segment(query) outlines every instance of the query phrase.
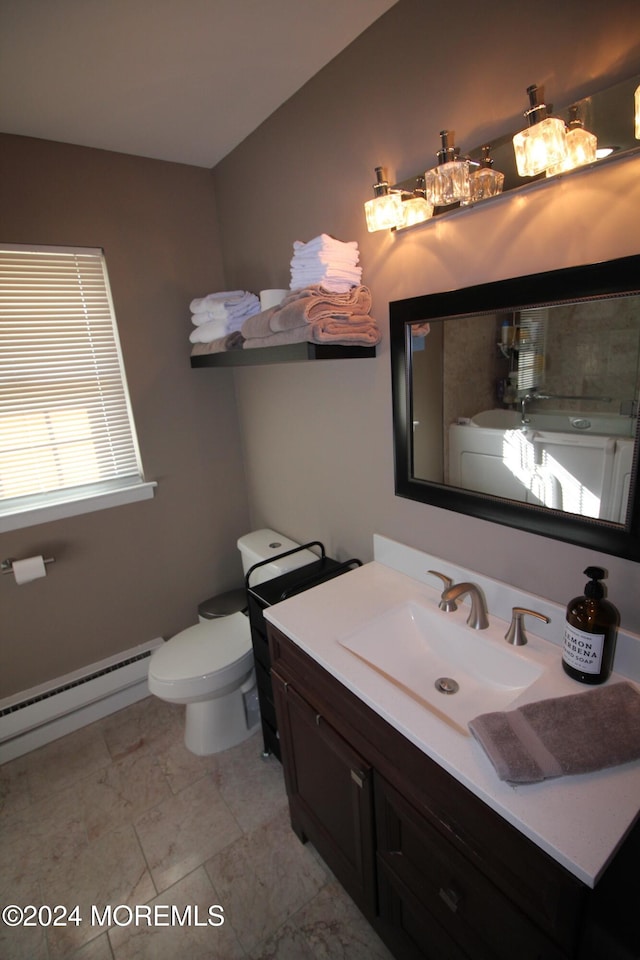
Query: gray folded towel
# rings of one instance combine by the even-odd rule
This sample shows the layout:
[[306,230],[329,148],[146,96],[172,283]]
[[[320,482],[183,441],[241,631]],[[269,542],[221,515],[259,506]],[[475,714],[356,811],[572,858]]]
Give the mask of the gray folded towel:
[[242,349],[244,339],[239,331],[234,331],[212,341],[205,343],[200,342],[192,345],[191,356],[205,355]]
[[640,693],[631,683],[623,681],[581,693],[531,703],[510,711],[489,713],[477,717],[469,723],[470,730],[486,752],[501,780],[519,783],[529,783],[559,776],[591,772],[640,759]]

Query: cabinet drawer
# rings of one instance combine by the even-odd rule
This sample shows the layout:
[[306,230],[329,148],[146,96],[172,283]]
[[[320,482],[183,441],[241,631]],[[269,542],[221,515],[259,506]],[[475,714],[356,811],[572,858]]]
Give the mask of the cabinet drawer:
[[471,960],[470,954],[465,953],[418,899],[380,862],[378,866],[378,891],[379,913],[375,926],[381,937],[399,960]]
[[[511,960],[515,955],[521,960],[561,960],[565,955],[496,887],[389,784],[381,777],[375,776],[375,801],[378,854],[381,875],[411,915],[419,913],[420,906],[434,920],[423,935],[441,938],[441,929],[448,932],[462,953],[481,960]],[[394,899],[384,898],[381,891],[381,913]],[[424,946],[427,957],[432,955],[427,942]]]

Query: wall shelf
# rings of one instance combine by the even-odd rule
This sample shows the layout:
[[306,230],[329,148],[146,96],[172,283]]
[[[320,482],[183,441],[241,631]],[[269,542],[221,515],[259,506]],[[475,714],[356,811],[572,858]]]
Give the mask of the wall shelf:
[[351,346],[336,344],[316,344],[305,342],[285,345],[244,350],[234,350],[218,353],[193,355],[190,359],[192,368],[211,367],[226,367],[308,361],[313,360],[371,358],[376,357],[376,347]]

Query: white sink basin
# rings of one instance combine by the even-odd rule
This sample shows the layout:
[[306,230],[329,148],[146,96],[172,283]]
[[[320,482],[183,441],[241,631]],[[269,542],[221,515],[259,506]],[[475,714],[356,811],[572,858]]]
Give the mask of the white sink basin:
[[[542,675],[544,667],[523,648],[511,647],[493,628],[485,631],[474,630],[459,620],[459,614],[448,614],[415,602],[404,602],[390,609],[340,641],[341,645],[456,729],[468,735],[467,723],[480,713],[504,709]],[[454,693],[445,691],[457,687]]]

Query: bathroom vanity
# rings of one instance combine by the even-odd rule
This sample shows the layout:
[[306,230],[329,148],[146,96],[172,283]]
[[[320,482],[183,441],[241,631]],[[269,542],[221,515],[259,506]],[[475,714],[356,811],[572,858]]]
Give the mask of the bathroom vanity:
[[[499,781],[481,747],[444,713],[429,709],[349,650],[349,638],[409,598],[437,606],[439,594],[423,575],[435,559],[411,550],[406,565],[401,546],[378,537],[380,553],[399,551],[395,570],[377,561],[265,611],[271,651],[273,685],[292,826],[300,839],[311,841],[396,957],[414,960],[502,960],[516,956],[530,960],[637,958],[636,899],[640,830],[635,821],[640,793],[640,762],[584,776],[515,786]],[[576,691],[577,685],[563,675],[557,646],[557,664],[516,697],[515,704]],[[515,590],[481,579],[491,613],[516,601]],[[558,630],[556,605],[518,593],[517,599],[549,615]],[[632,663],[637,652],[624,642],[621,662]],[[531,650],[551,644],[530,634]],[[460,572],[441,561],[442,572],[460,577]]]

